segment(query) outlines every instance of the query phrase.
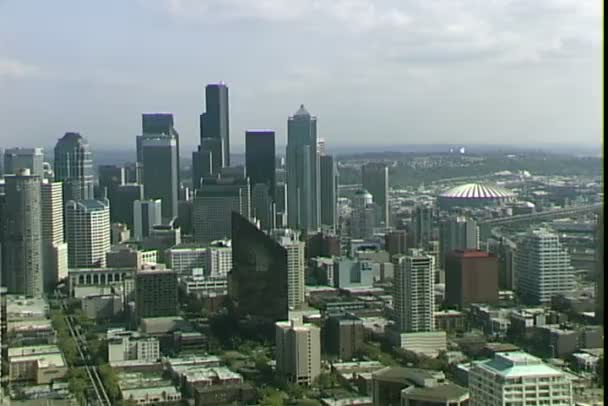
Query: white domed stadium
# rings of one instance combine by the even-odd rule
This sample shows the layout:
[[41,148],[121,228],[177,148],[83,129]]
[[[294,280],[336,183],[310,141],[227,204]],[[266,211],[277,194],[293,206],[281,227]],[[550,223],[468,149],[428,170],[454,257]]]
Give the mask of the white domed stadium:
[[477,183],[469,183],[452,188],[442,193],[438,197],[438,207],[443,210],[448,210],[455,207],[469,208],[492,207],[500,206],[513,200],[515,195],[507,190],[499,187]]

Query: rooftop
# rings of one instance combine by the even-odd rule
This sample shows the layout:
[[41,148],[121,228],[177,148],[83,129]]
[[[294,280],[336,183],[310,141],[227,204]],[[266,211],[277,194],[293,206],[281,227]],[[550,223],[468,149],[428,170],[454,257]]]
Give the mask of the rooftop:
[[562,376],[563,372],[544,363],[540,359],[521,351],[507,352],[497,353],[493,359],[489,360],[476,362],[476,366],[507,378],[533,376]]
[[440,197],[445,198],[487,199],[506,198],[512,198],[513,194],[509,191],[500,187],[487,185],[478,183],[470,183],[462,185],[450,189],[440,194]]
[[406,394],[408,399],[414,399],[428,401],[437,401],[446,402],[463,398],[468,398],[469,393],[468,389],[452,383],[448,383],[426,388],[416,387],[412,386],[403,390],[402,394]]

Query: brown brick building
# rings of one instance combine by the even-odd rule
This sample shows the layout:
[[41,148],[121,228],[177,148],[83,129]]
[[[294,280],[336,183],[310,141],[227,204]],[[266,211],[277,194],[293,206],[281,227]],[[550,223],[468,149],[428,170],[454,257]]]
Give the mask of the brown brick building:
[[445,296],[445,305],[461,308],[472,303],[494,303],[498,302],[498,262],[496,257],[486,252],[478,250],[454,250],[447,255],[446,262],[445,283],[446,287]]

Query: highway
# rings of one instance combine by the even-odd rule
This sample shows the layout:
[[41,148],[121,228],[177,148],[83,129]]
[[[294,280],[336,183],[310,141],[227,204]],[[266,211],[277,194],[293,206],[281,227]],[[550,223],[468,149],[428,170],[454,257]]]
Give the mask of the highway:
[[[72,338],[75,342],[80,358],[83,362],[83,367],[85,370],[93,388],[96,398],[94,402],[87,402],[88,405],[95,406],[111,406],[111,402],[104,387],[103,382],[99,375],[98,369],[96,365],[91,363],[91,359],[86,340],[82,335],[79,328],[72,315],[68,315],[64,317]],[[64,314],[67,314],[67,307],[63,295],[58,294],[61,299],[61,302]]]

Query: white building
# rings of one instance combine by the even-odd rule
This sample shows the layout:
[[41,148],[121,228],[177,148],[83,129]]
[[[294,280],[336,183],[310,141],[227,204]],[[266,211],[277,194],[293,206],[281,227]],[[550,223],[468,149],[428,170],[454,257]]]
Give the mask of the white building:
[[573,405],[572,383],[565,373],[544,363],[539,359],[523,352],[507,352],[495,354],[494,359],[475,362],[469,372],[470,406],[537,405]]
[[211,243],[207,251],[207,255],[205,267],[206,271],[209,276],[226,276],[232,270],[232,249],[230,240],[219,240]]
[[304,257],[305,243],[299,240],[299,233],[289,229],[276,229],[271,231],[271,236],[282,246],[287,250],[287,268],[288,290],[288,306],[289,310],[294,310],[299,308],[305,303],[305,261]]
[[162,224],[162,206],[161,199],[151,199],[149,200],[135,200],[133,203],[134,238],[139,241],[140,241],[149,236],[153,226]]
[[67,277],[68,267],[68,248],[67,244],[64,240],[64,230],[62,182],[50,182],[46,180],[41,184],[41,207],[43,258],[43,275],[45,291],[49,291],[53,289],[58,281]]
[[558,235],[546,228],[540,228],[529,232],[518,244],[516,254],[517,290],[520,297],[525,303],[536,304],[548,303],[554,295],[570,293],[574,287],[573,271],[569,254],[559,241]]
[[106,200],[82,200],[78,201],[68,201],[66,204],[66,217],[68,252],[68,264],[70,268],[99,267],[104,267],[106,264],[106,252],[110,251],[111,244],[110,219],[109,202]]
[[110,364],[118,362],[133,360],[142,361],[157,361],[160,357],[160,348],[158,339],[154,337],[143,337],[138,332],[121,329],[111,329],[107,331],[108,351],[108,360]]
[[351,216],[351,237],[357,239],[365,239],[370,237],[374,234],[374,229],[379,223],[378,219],[379,215],[379,207],[373,203],[373,198],[371,194],[365,190],[358,190],[353,198],[353,208]]
[[203,247],[187,247],[189,246],[182,247],[178,246],[167,250],[166,253],[167,266],[175,271],[179,275],[190,275],[195,268],[205,268],[208,254],[208,249]]
[[201,269],[194,269],[192,276],[185,276],[180,278],[180,286],[187,295],[193,294],[200,298],[206,298],[228,295],[228,279],[226,275],[208,276],[204,276]]
[[277,372],[289,382],[301,384],[311,385],[321,372],[320,328],[311,324],[304,324],[299,320],[282,321],[275,323],[276,329],[276,364]]

